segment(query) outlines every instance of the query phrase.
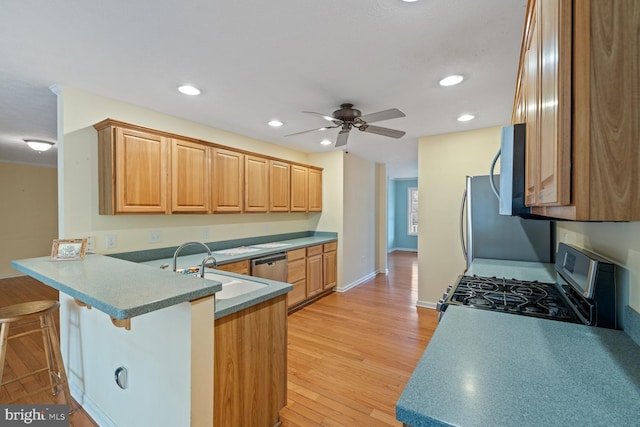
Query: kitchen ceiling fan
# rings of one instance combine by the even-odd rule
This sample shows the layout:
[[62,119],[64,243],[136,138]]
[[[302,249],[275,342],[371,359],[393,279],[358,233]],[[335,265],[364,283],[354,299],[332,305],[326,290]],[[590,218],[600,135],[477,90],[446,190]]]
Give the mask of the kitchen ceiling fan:
[[336,110],[330,115],[308,111],[302,111],[305,113],[317,115],[333,123],[333,126],[329,126],[293,133],[285,136],[293,136],[311,132],[320,131],[336,128],[341,128],[336,139],[335,147],[340,147],[346,145],[350,131],[355,128],[361,131],[376,134],[393,138],[401,138],[406,132],[398,130],[377,126],[370,125],[369,123],[397,118],[406,116],[403,112],[395,108],[385,110],[370,114],[362,115],[360,110],[354,108],[353,104],[349,103],[342,103],[340,109]]

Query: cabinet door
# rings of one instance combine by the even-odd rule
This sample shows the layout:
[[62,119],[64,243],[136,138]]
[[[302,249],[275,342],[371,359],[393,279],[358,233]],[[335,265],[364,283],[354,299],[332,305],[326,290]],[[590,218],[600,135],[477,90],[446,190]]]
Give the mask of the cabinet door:
[[539,151],[538,190],[537,205],[566,205],[570,203],[571,107],[570,101],[571,87],[571,0],[538,0],[537,17],[540,45],[539,61],[540,65],[539,93],[540,99],[538,104],[539,114]]
[[308,211],[308,169],[309,168],[297,165],[291,165],[291,212],[304,212]]
[[165,137],[150,133],[122,128],[115,128],[115,161],[116,213],[168,213],[168,159],[169,155],[168,142]]
[[249,155],[245,155],[245,167],[244,212],[268,212],[269,170],[269,160],[260,157]]
[[172,138],[171,143],[172,150],[171,185],[171,200],[172,212],[195,212],[206,213],[209,209],[209,170],[208,151],[205,145]]
[[320,170],[309,168],[308,171],[308,210],[317,212],[322,211],[322,170]]
[[244,155],[234,151],[217,148],[211,149],[212,163],[212,212],[217,213],[238,213],[242,212],[243,202],[243,197]]
[[539,77],[539,39],[536,10],[534,6],[532,13],[528,43],[528,48],[524,56],[524,64],[523,68],[525,85],[525,91],[524,95],[526,108],[526,134],[525,193],[525,203],[530,206],[536,205],[538,201],[539,175],[539,96],[538,91],[539,87],[538,83]]
[[288,163],[274,160],[270,160],[269,165],[269,212],[288,212],[290,208],[290,199],[291,195],[290,188],[290,164]]
[[250,275],[249,260],[238,261],[218,266],[217,269],[219,270],[236,273],[241,274]]
[[310,256],[307,257],[307,279],[307,296],[308,298],[316,295],[323,291],[323,280],[322,276],[323,264],[322,254],[318,255]]
[[323,253],[323,289],[325,290],[336,286],[337,282],[337,252],[334,250]]

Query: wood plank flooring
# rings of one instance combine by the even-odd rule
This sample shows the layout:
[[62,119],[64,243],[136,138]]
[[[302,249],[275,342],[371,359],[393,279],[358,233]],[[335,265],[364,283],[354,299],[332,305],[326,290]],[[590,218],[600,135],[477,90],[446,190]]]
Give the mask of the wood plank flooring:
[[333,293],[289,316],[288,361],[288,405],[281,412],[282,427],[311,426],[401,426],[395,419],[395,404],[415,367],[437,325],[437,313],[433,310],[416,308],[417,292],[417,255],[409,252],[393,252],[389,257],[389,275],[381,275],[344,293]]
[[[417,296],[417,258],[415,253],[395,252],[389,255],[389,275],[381,275],[344,293],[333,293],[288,316],[288,403],[281,413],[282,427],[345,426],[401,426],[395,419],[395,404],[437,325],[437,312],[415,307]],[[58,299],[58,292],[29,277],[20,277],[0,280],[0,306],[41,299]],[[20,346],[14,345],[17,340],[10,341],[3,381],[15,377],[42,354],[42,340],[35,334],[33,340]],[[70,427],[93,427],[97,425],[80,407],[70,418]],[[36,384],[26,383],[10,390],[0,389],[0,403],[18,395]],[[45,394],[18,403],[54,403],[54,398]]]

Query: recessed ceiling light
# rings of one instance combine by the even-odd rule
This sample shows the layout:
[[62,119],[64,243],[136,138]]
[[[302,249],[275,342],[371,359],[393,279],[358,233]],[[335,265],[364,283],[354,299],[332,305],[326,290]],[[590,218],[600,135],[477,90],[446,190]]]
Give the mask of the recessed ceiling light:
[[474,115],[468,114],[463,114],[457,118],[458,121],[463,122],[469,121],[474,119],[475,117]]
[[439,83],[442,86],[451,86],[456,85],[462,82],[464,78],[463,76],[459,75],[450,75],[440,80]]
[[401,0],[404,2],[416,2],[419,0]]
[[327,139],[325,139],[320,142],[321,145],[331,145],[332,143],[333,142]]
[[278,120],[272,120],[268,122],[268,125],[274,127],[279,127],[283,125],[283,122],[282,122]]
[[183,85],[178,87],[178,90],[182,93],[187,95],[191,95],[193,96],[198,95],[202,92],[201,91],[195,87],[190,85]]
[[36,151],[41,152],[49,150],[54,144],[55,143],[47,141],[32,139],[24,139],[24,142],[32,149]]

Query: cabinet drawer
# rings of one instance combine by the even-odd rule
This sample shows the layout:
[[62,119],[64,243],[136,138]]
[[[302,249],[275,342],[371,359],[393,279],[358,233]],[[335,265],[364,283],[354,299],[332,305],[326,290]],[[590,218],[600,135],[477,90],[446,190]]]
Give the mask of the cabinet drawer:
[[323,245],[323,251],[325,252],[336,251],[337,247],[337,242],[331,242]]
[[295,260],[289,260],[288,265],[288,283],[292,283],[296,282],[300,280],[305,280],[306,276],[306,260],[303,258]]
[[307,258],[308,257],[317,255],[322,254],[323,250],[323,246],[321,245],[316,245],[318,246],[307,247],[306,249],[307,253],[306,251]]
[[244,261],[239,261],[226,264],[218,266],[217,269],[221,270],[240,274],[249,275],[249,260],[242,260]]
[[306,283],[304,279],[293,283],[292,282],[293,288],[287,295],[288,301],[288,307],[291,307],[305,300],[306,298]]
[[287,252],[287,257],[289,262],[293,260],[305,258],[306,254],[306,248],[302,248],[300,249],[292,250]]

